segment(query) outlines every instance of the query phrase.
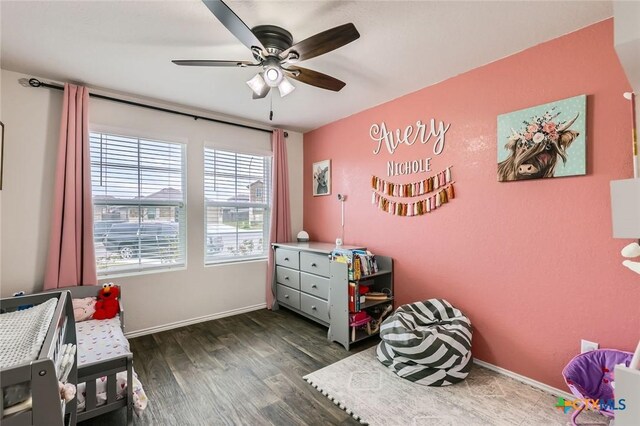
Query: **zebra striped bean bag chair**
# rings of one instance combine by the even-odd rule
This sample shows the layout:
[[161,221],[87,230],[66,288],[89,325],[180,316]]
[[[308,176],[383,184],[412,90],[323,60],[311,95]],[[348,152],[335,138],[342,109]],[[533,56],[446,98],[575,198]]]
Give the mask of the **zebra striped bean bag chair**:
[[433,386],[444,386],[456,383],[465,379],[471,368],[471,346],[472,332],[470,320],[444,299],[431,299],[426,301],[401,306],[381,324],[380,335],[382,340],[377,348],[377,356],[379,361],[401,377],[419,384]]

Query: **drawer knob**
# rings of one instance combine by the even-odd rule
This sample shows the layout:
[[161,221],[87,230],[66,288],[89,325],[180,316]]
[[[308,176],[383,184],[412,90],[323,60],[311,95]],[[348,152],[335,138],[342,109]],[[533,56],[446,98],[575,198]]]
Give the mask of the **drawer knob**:
[[311,309],[313,310],[317,310],[316,306],[313,306],[312,304]]
[[311,288],[316,289],[317,289],[317,285],[315,284],[314,283],[311,287]]
[[289,259],[290,258],[286,257],[285,256],[284,261],[289,261]]
[[289,297],[288,293],[287,295],[284,296],[286,300],[287,299],[289,298]]
[[317,264],[316,263],[312,263],[311,266],[312,267],[317,267]]
[[284,280],[285,278],[285,280],[289,280],[289,276],[285,276]]

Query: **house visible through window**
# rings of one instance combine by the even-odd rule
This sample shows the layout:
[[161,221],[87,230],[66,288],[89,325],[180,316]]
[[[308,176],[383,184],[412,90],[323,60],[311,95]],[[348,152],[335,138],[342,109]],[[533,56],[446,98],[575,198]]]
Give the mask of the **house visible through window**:
[[112,274],[131,273],[154,269],[169,269],[185,265],[186,238],[185,167],[185,148],[183,144],[150,140],[92,132],[90,136],[91,168],[94,211],[94,236],[98,273],[99,277]]
[[266,257],[268,251],[271,183],[271,156],[245,154],[205,148],[205,180],[204,184],[205,198],[205,263]]

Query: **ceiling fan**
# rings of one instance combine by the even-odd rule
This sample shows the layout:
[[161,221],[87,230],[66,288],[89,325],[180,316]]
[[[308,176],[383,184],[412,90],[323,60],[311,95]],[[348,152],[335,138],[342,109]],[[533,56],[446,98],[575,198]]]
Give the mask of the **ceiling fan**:
[[286,77],[320,88],[338,92],[347,84],[326,74],[293,65],[301,61],[324,54],[339,48],[361,37],[352,22],[325,31],[294,44],[291,33],[283,28],[273,25],[260,25],[250,29],[222,0],[201,0],[226,28],[246,46],[250,49],[256,62],[248,61],[213,60],[172,60],[175,64],[183,66],[246,67],[261,67],[260,71],[251,79],[246,82],[253,91],[253,99],[264,98],[272,88],[277,87],[282,98],[292,92],[296,88]]

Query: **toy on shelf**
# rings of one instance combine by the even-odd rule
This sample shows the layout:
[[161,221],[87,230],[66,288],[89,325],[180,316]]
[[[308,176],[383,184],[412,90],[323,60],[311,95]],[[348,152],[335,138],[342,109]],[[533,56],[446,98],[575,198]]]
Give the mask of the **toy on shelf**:
[[350,314],[349,319],[350,319],[349,324],[351,328],[351,340],[354,341],[356,340],[356,329],[359,327],[366,326],[367,333],[370,335],[372,333],[371,328],[371,322],[373,319],[370,315],[363,311],[358,313]]
[[391,298],[391,290],[387,288],[382,289],[382,291],[378,292],[368,292],[364,295],[366,300],[377,301],[383,301],[387,300]]

